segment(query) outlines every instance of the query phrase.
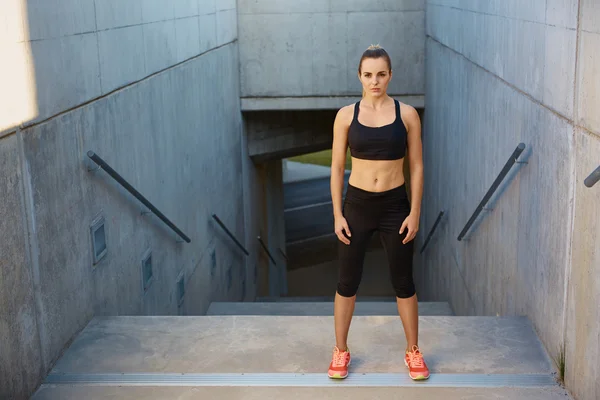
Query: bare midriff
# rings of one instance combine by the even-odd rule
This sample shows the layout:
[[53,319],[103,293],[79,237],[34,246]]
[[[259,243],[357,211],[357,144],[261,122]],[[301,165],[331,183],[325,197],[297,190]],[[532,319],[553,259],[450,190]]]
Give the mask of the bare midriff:
[[352,167],[349,179],[349,184],[355,187],[372,192],[381,192],[393,189],[404,184],[405,180],[403,169],[403,164],[404,158],[396,160],[371,160],[359,159],[352,157]]

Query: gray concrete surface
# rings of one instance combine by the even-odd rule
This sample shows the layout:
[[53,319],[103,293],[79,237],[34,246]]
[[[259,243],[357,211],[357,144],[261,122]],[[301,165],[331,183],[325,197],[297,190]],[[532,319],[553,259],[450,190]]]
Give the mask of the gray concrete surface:
[[[333,343],[333,316],[205,316],[197,317],[155,316],[151,317],[97,317],[89,323],[54,367],[51,373],[130,373],[134,372],[187,373],[293,372],[320,373],[329,364]],[[420,343],[432,373],[508,374],[553,373],[552,366],[528,319],[521,317],[484,317],[428,316],[420,318]],[[405,345],[401,322],[397,316],[355,316],[348,340],[355,360],[353,367],[354,372],[386,373],[405,372],[405,366],[401,360]],[[284,363],[279,349],[286,348]]]
[[282,162],[278,160],[260,164],[262,188],[261,208],[262,214],[260,231],[259,233],[267,249],[260,247],[258,256],[260,265],[258,273],[259,281],[256,294],[266,296],[277,296],[287,294],[287,261],[285,255],[286,233],[284,215],[284,202]]
[[17,134],[0,139],[0,230],[1,234],[0,247],[0,398],[25,397],[34,390],[42,372],[42,364],[34,283],[39,281],[35,276],[28,255],[28,228],[25,210],[27,206],[23,190],[22,151]]
[[31,68],[35,85],[35,96],[33,100],[37,107],[37,115],[23,122],[27,124],[40,121],[175,64],[237,39],[237,15],[235,1],[204,2],[199,0],[170,2],[151,0],[130,2],[85,0],[75,3],[69,0],[30,1],[12,0],[14,10],[9,17],[18,16],[26,31],[18,37],[16,43],[25,42],[27,56],[22,64]]
[[[583,399],[600,397],[600,380],[592,378],[600,375],[600,309],[600,285],[598,284],[600,275],[600,183],[589,189],[583,185],[583,180],[600,162],[600,135],[595,135],[578,128],[576,132],[577,138],[576,150],[578,158],[575,193],[575,210],[573,232],[573,246],[571,252],[571,267],[568,294],[567,324],[565,350],[566,358],[567,386]],[[580,372],[586,370],[586,375]]]
[[[11,82],[9,102],[8,112],[0,111],[1,194],[0,294],[0,398],[27,399],[69,343],[94,315],[148,315],[204,314],[211,301],[254,299],[259,227],[248,214],[254,207],[259,178],[248,156],[240,110],[239,53],[237,45],[236,2],[164,1],[16,1],[2,4],[0,53],[4,56],[22,55],[7,69],[2,67],[0,83]],[[144,207],[101,170],[88,172],[87,150],[96,152],[192,239],[191,244],[176,242],[176,235],[154,215],[141,215]],[[97,216],[104,216],[108,254],[95,266],[92,261],[90,225]],[[251,256],[246,257],[210,217],[214,212],[248,248]],[[141,262],[147,251],[152,251],[154,279],[147,290],[143,289]],[[183,303],[178,305],[177,280],[184,276],[185,293]]]
[[242,98],[261,97],[295,97],[356,96],[361,94],[361,86],[357,76],[358,64],[363,51],[370,45],[380,43],[390,54],[395,74],[388,91],[396,95],[423,95],[424,89],[425,0],[381,1],[376,2],[320,1],[299,2],[291,0],[240,0],[238,7],[242,94]]
[[538,388],[428,388],[424,385],[418,388],[362,387],[345,387],[340,382],[340,387],[330,388],[310,388],[300,387],[288,388],[266,387],[159,387],[146,388],[132,387],[100,387],[62,386],[44,385],[31,400],[76,400],[84,398],[91,400],[110,400],[117,398],[125,400],[143,399],[176,399],[180,400],[216,398],[221,398],[229,400],[257,400],[281,398],[297,400],[310,400],[314,399],[339,400],[347,399],[358,400],[384,400],[398,398],[409,398],[415,400],[443,399],[448,400],[487,400],[491,398],[499,400],[565,400],[569,398],[565,391],[559,388],[542,389]]
[[[303,302],[295,301],[293,302],[215,302],[211,303],[207,311],[206,315],[273,315],[286,316],[303,315],[307,316],[312,315],[333,315],[333,302],[315,302],[305,301]],[[360,316],[373,315],[399,315],[395,301],[378,302],[372,301],[370,302],[357,302],[355,308],[354,315]],[[425,316],[440,315],[454,315],[448,303],[442,302],[419,302],[419,315]]]
[[[53,359],[69,339],[94,314],[135,314],[178,313],[175,281],[181,272],[185,274],[187,294],[183,312],[202,314],[213,294],[240,297],[244,280],[232,278],[245,275],[238,269],[243,265],[243,255],[211,219],[213,212],[238,236],[243,232],[243,200],[240,159],[240,122],[230,116],[238,104],[235,98],[224,98],[219,102],[200,102],[203,85],[188,85],[195,75],[211,73],[220,75],[220,87],[230,87],[225,93],[236,93],[235,45],[214,51],[211,57],[200,58],[136,86],[28,130],[24,136],[25,153],[30,171],[40,266],[41,298],[40,320],[47,333],[42,339],[45,360]],[[191,245],[177,244],[173,233],[153,215],[141,216],[143,206],[120,188],[101,170],[88,174],[83,161],[88,149],[96,152],[152,202],[193,240]],[[109,254],[96,267],[91,264],[89,225],[98,214],[105,216]],[[148,249],[153,251],[155,281],[147,291],[143,292],[140,274],[141,258]],[[209,179],[216,157],[228,157],[238,160]],[[196,179],[198,171],[204,171],[205,179]],[[215,251],[215,266],[211,265],[211,251]],[[178,94],[166,98],[163,93]]]
[[[461,2],[446,0],[427,1],[426,110],[424,123],[425,199],[418,242],[420,247],[440,210],[446,210],[446,215],[424,255],[416,259],[423,266],[416,271],[421,300],[449,300],[458,315],[528,315],[552,358],[558,360],[565,347],[567,360],[566,381],[575,398],[596,399],[600,390],[595,378],[599,369],[597,339],[600,327],[596,322],[598,290],[592,283],[598,276],[596,255],[598,226],[596,189],[583,187],[583,180],[600,162],[597,158],[600,122],[597,117],[599,81],[595,52],[600,37],[596,22],[599,10],[593,1]],[[484,211],[463,242],[455,239],[519,141],[528,146],[522,158],[529,163],[515,166],[488,206],[493,211]]]

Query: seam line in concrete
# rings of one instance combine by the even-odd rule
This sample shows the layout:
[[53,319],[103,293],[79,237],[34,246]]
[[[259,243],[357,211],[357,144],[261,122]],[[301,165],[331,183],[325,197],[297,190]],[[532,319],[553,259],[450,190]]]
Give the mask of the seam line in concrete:
[[102,79],[102,68],[100,54],[100,42],[98,32],[97,15],[97,11],[96,0],[94,0],[94,15],[96,39],[97,54],[98,72],[98,77],[100,90],[101,94],[103,92]]
[[457,271],[463,283],[465,290],[465,291],[470,302],[472,307],[475,308],[476,304],[473,299],[469,288],[467,284],[467,282],[460,268],[460,265],[456,257],[456,255],[454,251],[452,253],[452,258],[454,262],[454,267]]
[[[149,25],[163,22],[176,21],[187,19],[198,18],[198,19],[203,16],[216,15],[217,12],[214,13],[194,15],[185,17],[177,17],[169,19],[147,22],[133,24],[121,25],[108,28],[98,29],[94,31],[86,31],[63,35],[57,36],[50,36],[42,38],[23,40],[16,42],[20,44],[23,43],[29,43],[47,41],[78,36],[110,31],[124,29],[134,27],[141,27],[145,25]],[[235,9],[231,9],[229,10],[222,10],[223,11],[230,11]],[[97,27],[97,20],[96,25]]]
[[287,12],[270,12],[250,13],[252,12],[244,13],[238,13],[238,15],[245,16],[277,15],[288,15],[301,14],[317,15],[324,14],[328,15],[335,14],[356,14],[389,13],[414,13],[425,12],[425,9],[416,10],[410,9],[405,10],[390,10],[368,11],[347,11],[349,10],[341,11],[325,11],[319,12],[309,11]]
[[586,127],[577,124],[575,120],[572,120],[546,105],[542,102],[503,78],[472,60],[463,54],[441,42],[431,35],[425,35],[436,43],[461,57],[465,60],[491,75],[515,91],[526,97],[531,101],[550,112],[559,118],[574,126],[591,134],[598,136],[597,134]]
[[0,139],[4,138],[9,137],[16,134],[16,130],[8,130],[8,131],[1,133],[0,134]]
[[47,337],[45,326],[41,320],[44,310],[44,305],[41,296],[41,289],[39,259],[39,247],[37,239],[34,199],[30,173],[25,153],[25,147],[21,130],[17,130],[17,145],[18,147],[21,178],[21,193],[23,200],[25,210],[23,218],[25,223],[26,235],[27,259],[30,266],[32,290],[34,304],[37,340],[39,345],[41,368],[45,373],[49,366],[45,356],[46,353],[42,337]]
[[432,373],[428,381],[416,382],[412,381],[407,373],[352,373],[343,381],[328,378],[327,373],[170,373],[126,373],[82,374],[49,374],[44,384],[111,386],[215,386],[223,387],[240,386],[277,387],[290,386],[325,387],[329,386],[342,387],[414,387],[418,386],[437,387],[484,387],[488,388],[519,387],[537,388],[558,386],[556,379],[550,374],[468,374]]
[[566,347],[568,319],[569,297],[569,290],[572,265],[572,255],[575,220],[575,215],[577,175],[577,133],[576,122],[579,117],[578,102],[579,94],[578,73],[580,44],[580,24],[582,13],[581,0],[577,0],[577,28],[575,54],[575,60],[573,90],[574,95],[573,100],[573,117],[574,121],[571,139],[573,155],[570,161],[570,184],[568,188],[568,197],[569,201],[568,216],[569,229],[567,230],[568,240],[566,240],[566,264],[564,274],[563,310],[562,319],[562,341],[558,356],[566,357],[565,351]]
[[29,124],[23,124],[20,130],[24,130],[41,125],[61,116],[84,107],[99,100],[106,98],[122,90],[124,90],[150,79],[156,76],[169,71],[199,58],[213,51],[218,50],[236,42],[237,39],[215,47],[197,55],[155,72],[142,78],[115,89],[109,92],[93,98],[61,112],[48,117],[40,121]]
[[[432,6],[443,8],[452,9],[460,11],[468,12],[474,14],[489,16],[501,18],[505,19],[536,24],[543,25],[554,26],[556,25],[552,25],[545,23],[546,19],[545,17],[544,22],[536,21],[520,18],[511,17],[503,15],[496,14],[485,12],[476,11],[453,6],[449,6],[441,5],[433,3],[428,3]],[[576,30],[573,28],[569,28],[561,26],[556,26],[558,27],[573,31]]]

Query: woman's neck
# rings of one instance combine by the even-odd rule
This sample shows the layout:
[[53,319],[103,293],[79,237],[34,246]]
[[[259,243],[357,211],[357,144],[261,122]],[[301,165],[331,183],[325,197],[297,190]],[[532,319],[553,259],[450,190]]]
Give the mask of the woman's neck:
[[384,105],[390,101],[391,97],[386,94],[383,94],[385,95],[379,97],[365,96],[361,101],[362,104],[366,105],[371,108],[376,110],[381,109]]

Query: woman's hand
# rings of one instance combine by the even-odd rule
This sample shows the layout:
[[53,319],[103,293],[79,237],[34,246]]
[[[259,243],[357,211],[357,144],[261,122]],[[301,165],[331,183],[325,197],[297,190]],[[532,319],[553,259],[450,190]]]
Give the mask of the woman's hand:
[[335,232],[337,236],[340,241],[347,245],[351,244],[350,243],[349,239],[344,236],[343,232],[345,231],[346,234],[349,238],[351,236],[349,228],[346,219],[342,216],[340,216],[335,218]]
[[414,239],[418,231],[419,225],[419,219],[416,215],[410,214],[404,221],[399,231],[400,234],[402,234],[406,228],[408,230],[406,236],[402,242],[404,244],[405,244]]

